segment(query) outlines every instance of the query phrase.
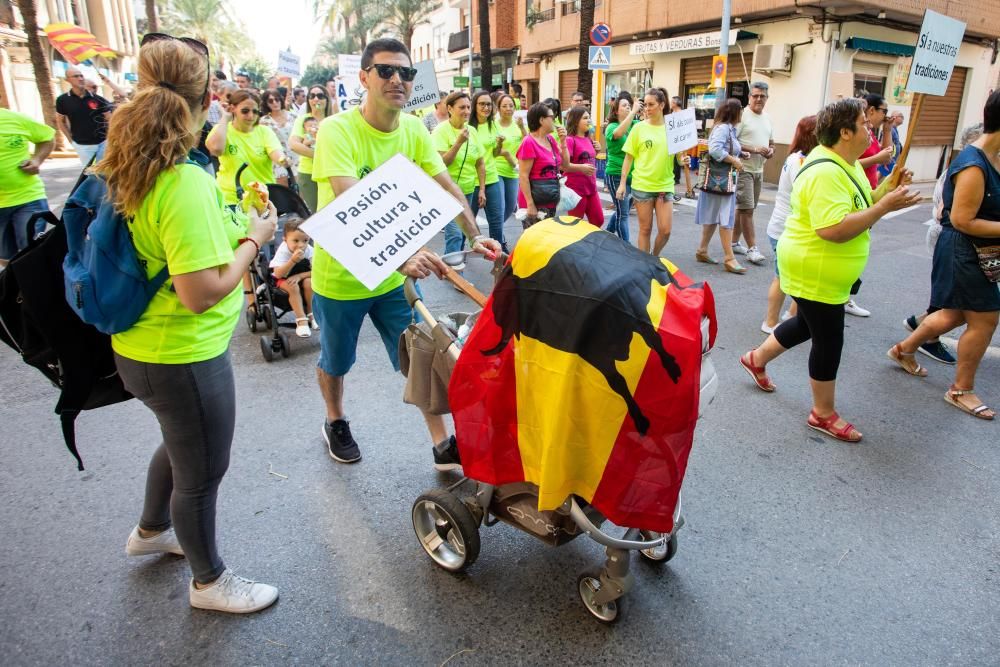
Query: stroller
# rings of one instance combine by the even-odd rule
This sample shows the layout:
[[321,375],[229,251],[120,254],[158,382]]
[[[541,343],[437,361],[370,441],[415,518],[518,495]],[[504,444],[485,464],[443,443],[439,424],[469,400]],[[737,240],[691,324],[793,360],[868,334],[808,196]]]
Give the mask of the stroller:
[[[282,240],[284,217],[293,214],[305,219],[312,214],[298,193],[298,188],[290,169],[288,187],[277,184],[268,184],[268,194],[278,213],[278,228],[273,241],[263,247],[249,270],[251,280],[252,302],[246,307],[245,318],[249,330],[254,333],[261,329],[273,330],[273,335],[260,337],[261,354],[267,362],[271,362],[279,355],[285,358],[290,356],[290,336],[282,329],[293,329],[295,324],[280,321],[291,309],[287,292],[278,287],[269,264]],[[244,189],[241,183],[242,173],[248,166],[245,162],[237,172],[235,179],[237,199],[242,200]]]
[[[631,551],[638,551],[645,560],[655,564],[666,563],[676,554],[678,547],[677,533],[684,524],[679,494],[673,512],[673,530],[668,534],[634,528],[626,529],[623,536],[617,538],[600,528],[607,520],[595,507],[572,494],[555,510],[539,511],[539,487],[525,481],[494,486],[464,477],[445,489],[435,489],[419,495],[412,507],[412,524],[419,543],[436,565],[452,573],[461,572],[474,563],[480,551],[480,526],[492,526],[502,521],[552,546],[560,546],[584,534],[606,548],[607,558],[603,567],[585,572],[577,580],[578,593],[587,611],[599,621],[608,624],[616,623],[624,614],[625,595],[635,583],[630,571]],[[433,372],[446,384],[459,357],[461,340],[439,322],[424,304],[413,280],[408,278],[404,286],[407,300],[425,322],[419,328],[411,327],[404,336],[411,337],[423,332],[425,349],[434,348]],[[719,383],[710,355],[709,318],[703,316],[701,322],[701,388],[698,417],[714,398]],[[451,266],[461,266],[468,251],[446,255],[442,259]],[[448,316],[455,323],[464,323],[476,315],[457,314]],[[504,266],[505,258],[498,258],[493,272],[496,277]],[[413,348],[414,341],[406,340],[407,347]],[[408,377],[407,388],[409,393],[412,380]]]

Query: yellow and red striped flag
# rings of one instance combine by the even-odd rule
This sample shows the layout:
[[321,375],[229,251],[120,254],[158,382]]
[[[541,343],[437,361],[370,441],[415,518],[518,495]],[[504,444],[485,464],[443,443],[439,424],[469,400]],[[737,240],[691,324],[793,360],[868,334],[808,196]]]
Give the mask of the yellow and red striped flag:
[[709,339],[713,344],[716,332],[714,300],[709,285],[693,282],[669,262],[639,250],[579,219],[563,218],[543,221],[526,230],[465,344],[450,381],[449,396],[465,476],[494,485],[528,481],[538,486],[538,510],[556,509],[571,493],[583,498],[617,525],[669,532],[692,441],[699,405],[703,316],[710,319]]
[[79,64],[96,56],[101,56],[107,58],[115,58],[117,54],[113,49],[98,42],[96,37],[77,26],[67,23],[53,23],[45,27],[44,31],[53,47],[65,57],[67,61],[73,64]]

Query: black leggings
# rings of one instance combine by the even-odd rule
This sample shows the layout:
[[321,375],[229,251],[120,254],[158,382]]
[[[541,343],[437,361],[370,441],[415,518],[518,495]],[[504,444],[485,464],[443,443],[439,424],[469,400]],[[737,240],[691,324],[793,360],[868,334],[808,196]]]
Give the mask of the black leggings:
[[789,349],[811,339],[812,343],[809,359],[809,375],[812,380],[823,382],[836,380],[844,342],[844,305],[828,304],[792,296],[798,307],[797,316],[780,324],[773,332],[777,341],[782,347]]

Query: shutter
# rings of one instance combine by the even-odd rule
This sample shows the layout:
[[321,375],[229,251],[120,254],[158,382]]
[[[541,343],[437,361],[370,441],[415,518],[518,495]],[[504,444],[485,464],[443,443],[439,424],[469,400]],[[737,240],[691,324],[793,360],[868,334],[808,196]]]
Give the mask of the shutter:
[[912,144],[919,146],[954,146],[967,74],[967,68],[955,67],[946,92],[944,96],[925,95],[919,119],[914,129]]
[[559,76],[559,98],[563,111],[567,111],[571,108],[572,98],[572,94],[578,90],[579,74],[578,69],[560,71]]
[[713,56],[706,56],[708,57],[692,58],[682,60],[682,85],[709,84],[712,80],[712,66]]
[[855,74],[864,75],[868,77],[879,79],[887,79],[889,76],[889,65],[881,63],[855,60],[853,64],[853,70]]

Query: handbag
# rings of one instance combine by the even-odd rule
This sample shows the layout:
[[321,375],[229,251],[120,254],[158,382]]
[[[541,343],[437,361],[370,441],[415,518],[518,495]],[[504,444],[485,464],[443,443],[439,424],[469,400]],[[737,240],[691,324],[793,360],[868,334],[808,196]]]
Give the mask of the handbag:
[[979,266],[986,278],[991,282],[996,283],[1000,283],[1000,239],[993,238],[989,239],[979,238],[970,236],[969,239],[972,243],[976,251],[978,259]]
[[[556,208],[560,201],[562,193],[562,187],[558,178],[552,178],[548,179],[536,179],[530,181],[530,191],[536,208]],[[558,165],[559,159],[555,150],[552,146],[552,142],[549,138],[549,147],[552,152],[555,161]]]
[[[735,193],[737,188],[737,171],[733,166],[725,162],[717,160],[708,154],[705,159],[700,161],[699,168],[697,187],[704,192],[715,194],[727,195]],[[732,136],[730,131],[729,140],[729,151],[732,152]]]

